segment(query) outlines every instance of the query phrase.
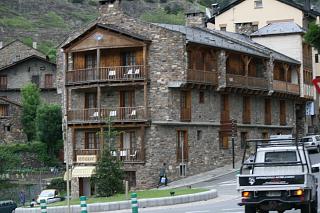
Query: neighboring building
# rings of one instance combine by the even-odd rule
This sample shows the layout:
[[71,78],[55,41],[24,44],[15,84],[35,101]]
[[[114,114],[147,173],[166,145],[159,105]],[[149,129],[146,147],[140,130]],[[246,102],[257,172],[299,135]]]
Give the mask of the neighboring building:
[[[256,43],[244,36],[238,34],[207,30],[204,25],[203,13],[192,13],[187,16],[187,26],[147,23],[126,15],[121,10],[120,0],[103,0],[100,9],[101,16],[96,22],[74,34],[64,41],[59,52],[58,63],[58,87],[63,88],[64,122],[65,158],[72,166],[72,197],[94,194],[94,185],[89,184],[102,148],[110,145],[112,155],[122,160],[125,173],[131,187],[144,188],[154,187],[158,182],[159,170],[165,162],[168,166],[168,176],[172,181],[182,176],[197,174],[230,163],[231,159],[231,139],[224,126],[232,119],[236,119],[238,124],[235,144],[236,158],[240,160],[241,152],[246,138],[266,138],[271,134],[303,134],[305,108],[300,98],[299,78],[300,62]],[[110,144],[106,144],[102,132],[108,127],[105,118],[111,118],[113,127],[122,133]],[[285,74],[291,78],[276,78]]]
[[20,91],[23,86],[31,82],[37,84],[41,90],[41,97],[44,102],[61,104],[60,95],[57,94],[56,82],[56,65],[48,60],[44,54],[39,51],[24,44],[20,40],[16,40],[0,48],[0,96],[6,97],[19,103],[21,102],[21,98]]
[[265,26],[271,23],[280,22],[293,22],[297,24],[303,28],[307,30],[309,21],[315,21],[317,16],[320,16],[320,13],[311,9],[310,8],[310,1],[306,0],[305,5],[296,4],[292,1],[288,0],[237,0],[226,6],[216,11],[212,18],[209,20],[208,27],[231,32],[235,32],[248,34],[248,35]]
[[21,105],[18,103],[14,101],[7,99],[9,98],[0,97],[0,136],[1,134],[0,140],[0,144],[5,144],[10,143],[15,141],[18,142],[25,141],[27,136],[23,133],[20,116],[21,114]]
[[[307,29],[309,23],[316,20],[320,13],[312,9],[309,0],[305,0],[304,6],[288,0],[238,0],[223,8],[214,11],[213,18],[209,19],[208,27],[219,29],[225,31],[242,33],[254,36],[254,40],[268,47],[280,52],[301,62],[300,83],[301,97],[305,98],[306,108],[306,127],[306,133],[320,132],[318,128],[319,124],[319,96],[313,86],[312,81],[316,76],[320,75],[320,71],[314,62],[319,54],[303,41],[303,34]],[[254,34],[258,29],[263,38],[258,38],[259,34]]]
[[[251,34],[251,38],[256,42],[288,56],[297,60],[301,62],[300,72],[300,79],[304,79],[301,83],[302,88],[301,93],[305,99],[310,102],[306,105],[308,106],[311,102],[312,103],[315,90],[312,81],[313,77],[312,58],[312,47],[304,42],[303,38],[305,31],[300,26],[293,22],[279,22],[275,23],[271,23],[264,27]],[[307,112],[307,114],[312,116],[306,116],[311,119],[308,121],[309,127],[308,132],[318,132],[317,129],[312,129],[316,126],[318,118],[314,116],[316,112]],[[314,111],[314,106],[308,107]],[[281,76],[287,79],[287,75]],[[280,76],[278,78],[282,77]]]
[[[39,51],[24,44],[20,40],[16,40],[0,48],[0,94],[1,100],[10,103],[10,104],[5,103],[1,109],[3,110],[0,125],[0,132],[4,131],[4,134],[1,134],[0,141],[23,141],[27,138],[22,134],[20,119],[21,89],[23,86],[31,82],[36,83],[39,87],[41,92],[40,94],[43,102],[61,104],[61,97],[57,94],[56,83],[56,65],[48,60],[44,54]],[[35,42],[33,47],[36,47]]]

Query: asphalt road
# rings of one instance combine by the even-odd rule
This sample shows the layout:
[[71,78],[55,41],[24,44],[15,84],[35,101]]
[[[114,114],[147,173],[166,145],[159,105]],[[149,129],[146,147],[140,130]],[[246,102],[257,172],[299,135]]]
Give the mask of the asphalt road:
[[[218,189],[218,198],[207,201],[185,204],[178,205],[172,206],[166,206],[151,208],[139,209],[139,213],[244,213],[244,208],[237,205],[240,200],[240,194],[236,190],[236,183],[235,174],[233,173],[224,176],[207,181],[192,185],[195,188],[199,188]],[[320,154],[314,153],[310,155],[312,164],[320,163]],[[111,213],[131,213],[131,210],[123,210],[121,211],[114,211]],[[297,213],[301,210],[292,210],[290,211],[286,211],[286,213]],[[318,211],[320,213],[320,206]],[[319,179],[319,173],[318,176]]]

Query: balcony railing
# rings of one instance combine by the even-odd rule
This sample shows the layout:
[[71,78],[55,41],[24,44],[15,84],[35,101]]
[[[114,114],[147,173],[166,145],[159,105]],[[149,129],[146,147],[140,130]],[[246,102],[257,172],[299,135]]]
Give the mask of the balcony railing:
[[198,70],[188,69],[187,74],[187,81],[189,82],[200,83],[207,84],[216,85],[218,84],[217,77],[217,72],[215,71],[208,71]]
[[266,79],[257,77],[246,76],[231,74],[227,74],[227,80],[226,78],[227,84],[227,86],[232,87],[248,88],[257,89],[267,89],[268,86],[267,81]]
[[300,93],[299,86],[298,84],[291,83],[283,81],[275,80],[273,80],[273,90],[277,91],[281,91],[282,92],[296,94],[298,95]]
[[[115,157],[122,161],[130,163],[131,162],[143,162],[144,160],[144,154],[142,150],[143,149],[116,149],[112,151],[110,151],[111,156]],[[101,152],[101,150],[97,149],[77,149],[79,150],[74,150],[74,160],[78,163],[96,163],[99,159]]]
[[139,121],[143,121],[147,119],[145,115],[145,108],[143,107],[116,107],[112,108],[100,108],[78,109],[68,110],[68,121],[71,122],[77,122],[81,123],[86,122],[101,122],[109,118],[113,121],[117,122],[118,121],[126,121],[130,122]]
[[120,66],[106,67],[92,68],[72,70],[67,72],[66,75],[66,84],[83,83],[93,82],[116,81],[124,81],[143,80],[147,77],[146,74],[146,70],[145,66],[141,65],[136,65],[132,66]]
[[191,108],[181,108],[180,119],[182,122],[190,122],[191,120]]

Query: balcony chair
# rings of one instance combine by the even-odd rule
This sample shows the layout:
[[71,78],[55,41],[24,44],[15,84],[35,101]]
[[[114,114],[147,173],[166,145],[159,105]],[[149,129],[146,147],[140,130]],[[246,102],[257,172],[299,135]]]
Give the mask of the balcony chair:
[[133,154],[130,154],[130,159],[132,160],[136,160],[137,158],[137,150],[135,150]]
[[136,78],[140,77],[140,69],[135,69],[135,72],[134,73]]
[[114,70],[110,70],[108,74],[109,79],[114,79],[116,75],[116,71]]
[[91,118],[96,119],[99,117],[99,112],[97,110],[96,113],[95,111],[91,117],[90,115]]
[[136,110],[135,109],[130,112],[132,113],[129,113],[129,119],[135,119],[136,117]]
[[117,116],[117,111],[110,111],[109,115],[110,117],[114,117]]

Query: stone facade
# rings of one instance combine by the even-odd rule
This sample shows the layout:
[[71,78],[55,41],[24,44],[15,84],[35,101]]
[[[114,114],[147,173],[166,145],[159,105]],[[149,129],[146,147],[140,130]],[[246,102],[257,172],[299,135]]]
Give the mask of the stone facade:
[[4,110],[4,106],[6,109],[6,113],[2,110],[2,115],[0,115],[0,133],[1,137],[0,140],[0,144],[7,144],[13,142],[13,141],[18,142],[24,141],[26,140],[26,136],[23,131],[22,126],[20,119],[21,112],[21,108],[20,104],[5,98],[0,98],[0,101],[1,109]]
[[[136,107],[147,102],[148,112],[148,122],[142,124],[122,124],[117,128],[125,132],[135,131],[134,146],[145,150],[144,161],[139,163],[124,163],[124,170],[128,173],[134,173],[135,188],[147,188],[154,187],[158,182],[159,169],[165,162],[168,167],[168,176],[171,181],[181,178],[180,165],[186,164],[186,175],[190,175],[216,168],[231,162],[232,157],[231,142],[228,143],[228,147],[222,147],[220,138],[221,122],[222,100],[222,94],[229,94],[230,118],[238,120],[238,129],[235,146],[236,152],[236,161],[242,158],[241,143],[243,134],[248,138],[259,138],[275,134],[291,134],[297,125],[296,109],[297,101],[289,96],[275,96],[271,90],[272,86],[272,56],[268,60],[263,77],[267,79],[269,91],[247,93],[244,91],[228,90],[226,76],[227,50],[218,49],[217,63],[218,85],[214,87],[192,85],[188,87],[186,83],[174,88],[169,87],[170,82],[186,82],[188,57],[186,39],[184,34],[135,19],[124,14],[121,10],[119,1],[117,0],[112,4],[107,3],[100,7],[101,16],[97,22],[109,26],[116,26],[120,29],[135,35],[141,35],[150,41],[147,48],[148,82],[143,85],[126,85],[113,87],[108,84],[76,85],[63,86],[65,77],[67,68],[71,69],[73,61],[72,55],[67,52],[66,46],[86,30],[82,29],[77,33],[71,35],[61,47],[66,53],[59,52],[58,61],[58,84],[64,87],[62,100],[64,107],[64,113],[68,115],[68,110],[83,109],[85,104],[85,93],[92,92],[98,94],[98,88],[102,87],[100,97],[101,107],[119,107],[119,99],[118,92],[129,88],[134,90]],[[74,159],[73,149],[85,149],[84,142],[84,135],[86,131],[98,131],[106,126],[98,124],[84,124],[79,127],[65,126],[65,149],[67,145],[70,152],[66,152],[66,157],[74,167],[79,165]],[[182,91],[190,91],[191,116],[190,121],[181,121]],[[250,97],[251,114],[250,125],[242,122],[243,113],[244,97]],[[182,137],[187,137],[186,144],[188,151],[188,158],[181,162],[178,141]],[[272,115],[271,124],[265,126],[264,113],[265,99],[270,99]],[[280,100],[286,100],[286,125],[280,125]],[[80,195],[78,178],[72,178],[72,195],[76,197]],[[200,104],[200,92],[203,93],[203,99]],[[201,18],[194,23],[202,24]],[[118,146],[120,139],[115,139]],[[181,132],[187,134],[181,137]]]
[[[40,89],[40,94],[42,101],[46,103],[57,104],[61,104],[61,96],[57,94],[56,83],[56,65],[48,61],[45,55],[37,50],[24,44],[21,41],[17,40],[6,45],[0,49],[0,75],[2,79],[0,91],[0,96],[4,97],[10,101],[19,105],[21,101],[21,95],[20,91],[23,86],[31,82],[34,77],[34,81],[38,81],[38,85]],[[15,141],[25,141],[26,139],[22,131],[20,120],[20,107],[10,104],[9,110],[14,109],[18,112],[9,112],[12,113],[9,120],[2,120],[5,126],[11,124],[12,130],[9,136],[7,138],[8,133],[2,134],[1,140],[14,142]],[[1,127],[1,131],[5,129]]]

